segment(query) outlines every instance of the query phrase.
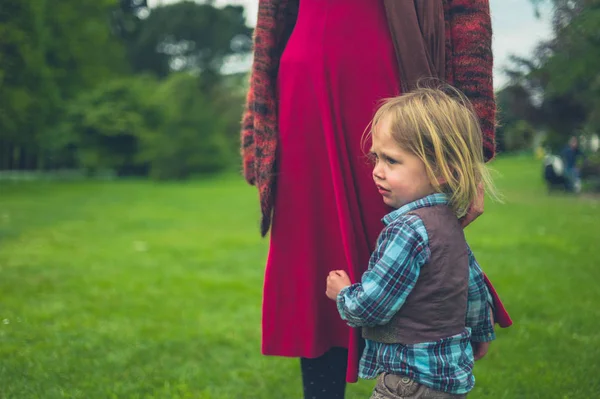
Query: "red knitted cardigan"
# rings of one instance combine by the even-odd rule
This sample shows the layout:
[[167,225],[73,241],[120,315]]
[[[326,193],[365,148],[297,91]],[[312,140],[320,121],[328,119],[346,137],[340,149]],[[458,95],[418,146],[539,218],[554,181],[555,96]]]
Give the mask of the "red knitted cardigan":
[[[241,147],[244,177],[249,184],[256,185],[259,192],[261,211],[261,234],[265,236],[270,228],[276,179],[276,154],[278,139],[276,84],[279,62],[282,53],[294,27],[298,12],[298,0],[260,0],[257,23],[254,35],[254,57],[245,109],[242,120]],[[487,161],[495,155],[495,103],[492,76],[493,59],[491,47],[492,30],[489,9],[489,0],[444,0],[446,52],[446,81],[462,91],[471,101],[480,120],[483,133],[484,155]]]

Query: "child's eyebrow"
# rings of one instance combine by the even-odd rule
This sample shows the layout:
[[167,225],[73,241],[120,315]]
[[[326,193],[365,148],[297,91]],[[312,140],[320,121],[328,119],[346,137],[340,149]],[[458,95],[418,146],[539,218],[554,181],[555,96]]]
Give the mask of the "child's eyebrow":
[[380,155],[383,157],[389,158],[392,159],[395,158],[388,153],[384,151],[380,151]]

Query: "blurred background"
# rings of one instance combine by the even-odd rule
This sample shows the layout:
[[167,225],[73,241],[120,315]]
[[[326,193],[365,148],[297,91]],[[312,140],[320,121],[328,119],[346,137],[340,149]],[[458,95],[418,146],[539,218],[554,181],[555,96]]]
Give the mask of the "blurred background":
[[[292,398],[301,396],[299,365],[296,359],[265,358],[260,355],[260,315],[262,280],[268,242],[259,237],[258,195],[240,176],[239,129],[250,64],[253,28],[256,21],[257,1],[94,0],[0,0],[0,398]],[[600,257],[597,252],[600,236],[600,0],[490,0],[494,27],[495,85],[499,109],[498,158],[492,162],[505,203],[488,202],[485,215],[467,230],[468,240],[515,320],[513,328],[501,331],[488,356],[477,365],[474,398],[600,398],[600,308]],[[348,398],[367,398],[373,382],[365,381],[348,387]]]
[[[251,39],[257,11],[257,2],[128,0],[89,1],[52,3],[4,0],[1,9],[2,45],[0,111],[0,169],[4,176],[17,177],[54,173],[83,173],[88,176],[141,176],[156,179],[179,179],[198,174],[209,174],[239,167],[238,140],[239,121],[251,59]],[[597,130],[600,124],[598,86],[597,12],[593,1],[555,1],[556,9],[552,9],[552,2],[502,1],[491,1],[495,32],[494,47],[496,58],[495,74],[501,126],[498,132],[498,146],[501,153],[524,151],[560,151],[572,135],[583,135],[586,150],[598,150]]]

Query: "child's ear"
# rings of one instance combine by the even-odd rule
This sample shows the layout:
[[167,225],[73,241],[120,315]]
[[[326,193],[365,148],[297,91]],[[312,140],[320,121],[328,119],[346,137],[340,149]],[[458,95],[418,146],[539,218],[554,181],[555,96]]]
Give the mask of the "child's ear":
[[[448,180],[440,170],[437,170],[435,173],[437,181],[437,183],[441,186],[447,185],[448,184]],[[459,176],[458,175],[457,170],[453,165],[449,165],[449,169],[451,174],[450,178],[456,180],[454,181],[458,180]]]
[[437,168],[435,168],[430,171],[429,175],[430,179],[430,184],[433,186],[441,187],[447,183],[446,179],[443,176]]
[[439,168],[434,171],[436,181],[439,186],[443,186],[447,184],[447,180],[443,173],[442,173],[439,169]]

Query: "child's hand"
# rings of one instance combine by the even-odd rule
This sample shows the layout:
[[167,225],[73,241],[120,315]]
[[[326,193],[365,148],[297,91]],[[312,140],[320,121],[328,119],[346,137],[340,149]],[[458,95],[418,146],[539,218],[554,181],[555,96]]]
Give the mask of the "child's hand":
[[475,342],[471,341],[472,346],[474,355],[474,360],[477,361],[484,357],[487,353],[489,349],[490,343],[491,342]]
[[336,270],[330,272],[327,278],[327,286],[326,293],[327,297],[333,300],[336,300],[339,293],[342,289],[346,287],[351,285],[350,279],[345,271],[341,270]]
[[477,196],[471,204],[467,213],[464,217],[460,219],[461,226],[464,228],[466,227],[477,218],[484,212],[484,195],[485,191],[482,183],[479,183],[477,189]]
[[[479,360],[484,357],[487,353],[491,342],[475,342],[471,341],[472,346],[474,355],[474,359],[475,361]],[[490,322],[493,327],[494,325],[494,316],[493,311],[490,307]]]

